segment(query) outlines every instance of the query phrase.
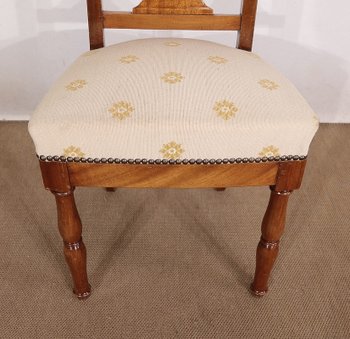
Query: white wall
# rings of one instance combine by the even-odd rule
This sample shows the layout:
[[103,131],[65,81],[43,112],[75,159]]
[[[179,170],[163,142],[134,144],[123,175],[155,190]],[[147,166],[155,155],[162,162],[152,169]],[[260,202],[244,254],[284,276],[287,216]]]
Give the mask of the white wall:
[[[321,1],[317,0],[260,0],[257,22],[254,50],[288,76],[308,100],[323,122],[350,122],[350,4],[348,0]],[[88,49],[88,38],[85,0],[0,0],[0,119],[16,120],[27,119],[48,88],[63,70],[81,53]],[[107,43],[137,38],[166,36],[195,37],[202,39],[207,39],[234,46],[234,34],[230,32],[195,32],[120,31],[106,33]],[[207,4],[214,8],[217,13],[232,13],[239,9],[239,0],[208,0]],[[105,8],[119,10],[129,10],[139,2],[135,0],[104,0]]]

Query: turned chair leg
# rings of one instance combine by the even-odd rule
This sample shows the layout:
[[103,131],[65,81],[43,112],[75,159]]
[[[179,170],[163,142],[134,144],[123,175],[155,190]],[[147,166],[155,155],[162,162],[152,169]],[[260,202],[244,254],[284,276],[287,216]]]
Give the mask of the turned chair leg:
[[73,192],[73,189],[66,192],[58,192],[52,191],[56,199],[59,231],[63,239],[64,245],[64,250],[65,258],[68,264],[73,279],[74,285],[73,291],[79,299],[85,299],[90,295],[91,291],[87,276],[86,259],[86,249],[81,237],[82,231],[82,225],[75,203]]
[[261,230],[262,234],[260,241],[257,248],[256,257],[256,267],[254,280],[251,286],[251,290],[254,295],[261,296],[265,295],[268,290],[268,280],[279,250],[279,242],[283,232],[285,224],[288,199],[292,191],[276,191],[275,187],[271,187],[271,193],[269,203],[263,219]]

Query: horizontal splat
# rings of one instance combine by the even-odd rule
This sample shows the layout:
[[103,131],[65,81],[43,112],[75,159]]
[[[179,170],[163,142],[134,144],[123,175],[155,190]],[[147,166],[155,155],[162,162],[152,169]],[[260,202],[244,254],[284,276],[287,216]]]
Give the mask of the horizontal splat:
[[200,0],[143,0],[138,6],[133,9],[133,14],[213,14],[213,10],[207,6],[206,6],[204,2]]

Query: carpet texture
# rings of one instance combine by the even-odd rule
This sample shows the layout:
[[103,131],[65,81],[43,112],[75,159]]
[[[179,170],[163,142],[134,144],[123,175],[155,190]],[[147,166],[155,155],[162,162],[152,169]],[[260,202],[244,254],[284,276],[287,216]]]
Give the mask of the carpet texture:
[[54,196],[43,189],[39,168],[32,143],[27,132],[27,123],[0,122],[0,338],[350,338],[350,332],[350,138],[350,125],[322,125],[312,145],[302,188],[292,194],[289,205],[286,230],[281,245],[280,253],[270,283],[270,292],[263,298],[253,297],[248,291],[255,267],[255,250],[260,234],[260,224],[269,198],[269,190],[265,187],[229,189],[221,193],[211,189],[191,190],[155,190],[119,189],[113,193],[98,189],[77,188],[75,196],[84,227],[84,239],[88,252],[88,270],[93,293],[86,301],[80,302],[71,294],[71,279],[63,257],[61,240],[57,230]]

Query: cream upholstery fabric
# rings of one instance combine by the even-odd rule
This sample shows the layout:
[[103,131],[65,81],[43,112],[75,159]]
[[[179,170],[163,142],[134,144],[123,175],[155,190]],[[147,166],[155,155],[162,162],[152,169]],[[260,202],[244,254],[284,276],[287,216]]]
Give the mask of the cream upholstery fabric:
[[144,39],[114,45],[82,54],[54,85],[33,114],[29,127],[38,155],[49,156],[62,155],[75,157],[94,158],[198,159],[243,158],[285,155],[306,155],[311,141],[318,127],[318,119],[303,98],[289,81],[255,54],[204,41],[187,39]]

